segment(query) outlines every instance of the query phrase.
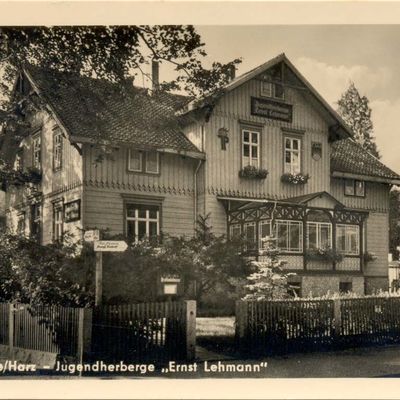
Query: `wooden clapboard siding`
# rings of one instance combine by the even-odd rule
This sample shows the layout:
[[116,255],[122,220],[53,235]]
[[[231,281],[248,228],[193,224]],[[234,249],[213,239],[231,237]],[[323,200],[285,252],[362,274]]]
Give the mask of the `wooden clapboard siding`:
[[165,233],[176,236],[187,235],[193,235],[194,222],[193,199],[193,195],[176,195],[168,193],[104,189],[87,186],[84,187],[84,229],[94,228],[109,229],[111,234],[124,234],[124,202],[122,194],[150,198],[156,198],[163,197],[162,203],[161,220],[161,230]]
[[366,182],[366,197],[344,196],[344,180],[340,178],[331,178],[331,193],[335,198],[341,202],[347,207],[351,208],[362,209],[384,212],[388,211],[389,207],[389,194],[390,188],[387,184],[372,182]]
[[366,263],[364,270],[364,276],[377,276],[388,277],[388,256],[387,256],[389,249],[389,221],[388,213],[371,212],[367,220],[366,229],[366,248],[368,252],[376,253],[377,260]]
[[83,147],[84,161],[84,182],[91,184],[96,184],[110,188],[120,189],[127,188],[144,188],[158,192],[162,192],[168,190],[190,194],[193,192],[193,174],[196,163],[192,159],[178,155],[172,154],[160,154],[160,174],[148,174],[128,172],[127,165],[127,159],[128,147],[118,147],[111,153],[109,157],[100,162],[96,161],[101,153],[101,149],[87,145]]
[[[293,105],[293,124],[250,115],[250,97],[260,95],[260,81],[252,80],[229,93],[220,100],[205,128],[206,132],[205,144],[207,153],[206,184],[211,193],[225,194],[230,191],[242,196],[280,198],[285,198],[320,191],[329,191],[330,169],[330,151],[328,141],[328,126],[316,110],[306,102],[303,95],[294,89],[288,88],[286,94],[286,102]],[[262,145],[261,156],[261,167],[268,170],[269,174],[266,180],[248,180],[239,178],[238,173],[241,167],[241,125],[240,120],[263,124],[261,141]],[[307,185],[291,185],[283,184],[280,179],[283,172],[283,136],[282,127],[303,130],[302,173],[308,173],[311,177]],[[226,151],[221,150],[220,140],[217,135],[218,129],[225,126],[229,131],[229,141]],[[322,142],[322,159],[318,161],[313,160],[311,156],[311,142]]]

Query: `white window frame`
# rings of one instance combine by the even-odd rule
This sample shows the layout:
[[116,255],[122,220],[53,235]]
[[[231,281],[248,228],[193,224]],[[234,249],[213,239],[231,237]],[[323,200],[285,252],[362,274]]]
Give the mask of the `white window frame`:
[[41,164],[42,160],[41,153],[41,135],[40,133],[35,135],[32,138],[32,161],[33,167],[39,170],[41,170]]
[[[260,142],[261,136],[260,131],[244,128],[242,128],[242,145],[241,149],[242,153],[242,168],[250,165],[260,169],[261,143]],[[245,145],[249,145],[249,156],[247,157],[244,156],[244,151]],[[257,147],[257,157],[253,157],[253,147]],[[257,143],[253,143],[252,138],[253,138],[253,134],[257,134]],[[245,132],[249,133],[249,140],[245,142],[244,135],[245,137]],[[254,164],[253,159],[256,159]]]
[[[336,244],[337,250],[345,255],[349,255],[358,256],[360,255],[360,229],[359,225],[341,224],[337,224],[336,227]],[[343,228],[344,229],[345,237],[345,249],[338,249],[338,238],[339,230]],[[351,251],[349,250],[351,246],[350,243],[351,243],[350,238],[350,234],[347,233],[351,231],[353,231],[353,233],[356,233],[357,241],[357,250],[355,251]]]
[[[145,157],[145,172],[151,174],[158,174],[159,172],[159,153],[157,152],[146,152]],[[151,153],[155,153],[156,155],[157,170],[155,171],[149,171],[148,168],[148,155]]]
[[[266,81],[262,81],[261,84],[261,96],[264,97],[273,98],[281,100],[285,100],[285,92],[284,87],[282,83],[277,83]],[[278,85],[282,86],[282,95],[281,97],[276,95],[276,86]]]
[[14,166],[14,170],[18,171],[22,171],[23,169],[23,153],[21,148],[20,150],[18,150],[15,157]]
[[[53,203],[53,239],[54,241],[58,241],[62,240],[64,232],[64,210],[63,203],[61,202],[57,202]],[[58,216],[62,217],[59,219],[56,217]]]
[[269,226],[270,235],[268,236],[272,236],[272,231],[271,220],[260,220],[258,225],[259,229],[259,249],[263,249],[267,246],[265,246],[265,242],[262,241],[263,238],[262,233],[262,226],[266,225]]
[[[344,184],[344,194],[345,196],[360,197],[365,197],[365,181],[354,179],[345,179]],[[362,183],[363,193],[361,194],[357,194],[356,191],[356,184],[357,182]],[[352,193],[346,193],[346,188],[347,186],[352,187]]]
[[[288,173],[293,174],[301,173],[302,163],[301,156],[302,142],[301,138],[297,137],[289,136],[284,136],[284,173]],[[298,165],[293,163],[294,159],[292,154],[298,154]],[[293,143],[296,141],[298,142],[298,149],[294,149]],[[287,153],[290,153],[290,160],[289,164],[286,160]],[[287,141],[288,139],[291,147],[287,148]]]
[[322,248],[321,239],[321,226],[325,226],[329,228],[329,248],[332,248],[332,242],[333,244],[332,237],[332,224],[328,222],[323,222],[307,221],[307,249],[310,249],[310,238],[309,240],[310,234],[309,229],[311,225],[317,226],[316,227],[316,239],[317,243],[316,244],[316,248]]
[[[254,227],[254,241],[252,242],[254,245],[254,249],[250,249],[252,250],[256,250],[257,248],[257,226],[256,222],[245,222],[243,226],[243,231],[245,240],[247,241],[249,240],[247,232],[247,228],[251,226],[252,227]],[[247,249],[247,244],[246,246],[246,251]]]
[[26,232],[26,213],[24,212],[17,214],[17,220],[16,233],[19,235],[25,236]]
[[[241,236],[241,224],[230,224],[229,229],[229,231],[230,239]],[[240,231],[237,233],[235,233],[236,230]]]
[[[35,224],[38,228],[36,239],[39,241],[41,240],[42,220],[42,206],[39,204],[33,204],[31,207],[31,213],[30,234],[31,238],[33,234],[33,227]],[[33,215],[33,214],[34,209],[35,210],[37,211],[37,215]]]
[[[276,220],[276,226],[277,246],[279,246],[279,226],[281,225],[285,225],[288,227],[287,231],[286,244],[286,248],[280,248],[280,250],[286,253],[294,253],[298,254],[303,252],[303,223],[302,221],[290,220]],[[290,248],[289,243],[291,225],[295,225],[299,226],[299,248],[294,249]]]
[[[126,232],[128,232],[128,221],[133,221],[135,224],[135,243],[139,242],[139,222],[146,222],[146,237],[149,237],[149,232],[150,222],[157,222],[157,236],[161,235],[160,234],[160,212],[161,206],[156,204],[145,204],[134,202],[127,202],[126,205],[125,217],[126,225]],[[137,207],[135,210],[135,217],[128,217],[128,206],[131,205],[146,207],[151,207],[153,206],[158,207],[156,218],[150,218],[149,214],[151,213],[149,209],[146,210],[146,217],[139,217],[139,210]]]
[[[137,172],[142,172],[143,170],[143,152],[139,150],[129,148],[128,151],[128,171]],[[138,152],[138,153],[140,157],[140,168],[138,169],[134,169],[131,165],[131,152],[133,151]]]
[[56,171],[61,170],[62,166],[62,161],[63,141],[63,137],[62,133],[58,130],[56,130],[53,134],[53,170]]

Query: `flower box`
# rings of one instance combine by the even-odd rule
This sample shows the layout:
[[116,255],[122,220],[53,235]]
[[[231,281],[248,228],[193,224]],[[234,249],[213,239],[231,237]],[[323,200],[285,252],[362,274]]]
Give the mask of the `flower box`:
[[309,180],[310,176],[307,174],[304,175],[300,173],[296,174],[288,173],[284,173],[281,177],[281,181],[285,183],[295,184],[296,185],[301,184],[305,184]]
[[313,261],[323,261],[334,262],[338,263],[342,261],[343,261],[343,255],[334,250],[330,248],[319,248],[315,249],[311,249],[307,250],[305,256],[306,260]]
[[266,179],[268,172],[266,169],[263,169],[257,168],[253,166],[246,166],[239,171],[239,176],[240,178],[253,179]]
[[377,260],[378,257],[373,253],[371,252],[365,252],[363,256],[364,262],[367,262],[365,263],[371,262]]

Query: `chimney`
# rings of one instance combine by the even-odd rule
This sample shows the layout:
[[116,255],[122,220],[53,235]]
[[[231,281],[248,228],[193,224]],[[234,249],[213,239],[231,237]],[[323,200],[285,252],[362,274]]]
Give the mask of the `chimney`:
[[233,65],[231,65],[230,68],[230,73],[229,71],[230,79],[232,82],[235,78],[236,71],[236,67]]
[[154,58],[152,61],[152,73],[151,77],[152,81],[152,88],[153,92],[154,92],[158,91],[159,87],[159,63]]

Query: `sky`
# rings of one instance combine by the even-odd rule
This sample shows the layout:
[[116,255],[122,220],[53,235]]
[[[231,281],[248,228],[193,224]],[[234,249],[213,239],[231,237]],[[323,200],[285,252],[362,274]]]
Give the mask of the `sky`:
[[[361,95],[366,95],[370,102],[376,142],[384,163],[396,172],[400,174],[400,129],[397,124],[400,113],[400,25],[331,25],[237,26],[195,26],[205,44],[208,62],[215,61],[226,62],[238,57],[242,57],[242,64],[238,67],[237,76],[259,65],[281,53],[285,54],[321,95],[336,109],[336,102],[347,88],[350,81],[354,82]],[[163,78],[162,70],[159,77]]]

